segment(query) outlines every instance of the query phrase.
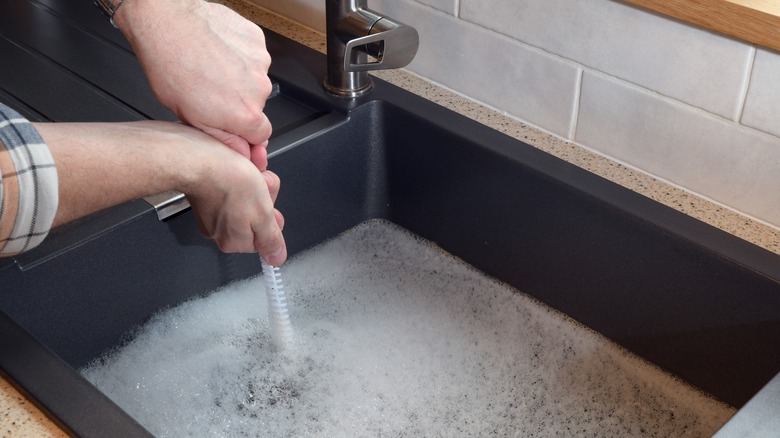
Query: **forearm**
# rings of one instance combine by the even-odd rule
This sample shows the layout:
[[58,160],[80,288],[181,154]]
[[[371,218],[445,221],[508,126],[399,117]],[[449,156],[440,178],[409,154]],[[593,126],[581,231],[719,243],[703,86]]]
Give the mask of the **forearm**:
[[262,173],[248,160],[197,129],[176,123],[149,121],[121,123],[42,123],[34,125],[48,145],[57,167],[59,178],[59,206],[54,221],[57,225],[125,201],[169,190],[177,190],[187,195],[200,230],[226,252],[258,252],[271,264],[280,265],[286,258],[286,248],[282,234],[283,218],[273,207],[279,188],[279,178],[271,172]]
[[152,122],[119,124],[77,123],[39,123],[34,125],[49,147],[58,169],[59,179],[59,205],[54,221],[55,226],[122,202],[172,189],[184,189],[193,178],[190,173],[195,172],[178,135],[158,130],[166,124]]

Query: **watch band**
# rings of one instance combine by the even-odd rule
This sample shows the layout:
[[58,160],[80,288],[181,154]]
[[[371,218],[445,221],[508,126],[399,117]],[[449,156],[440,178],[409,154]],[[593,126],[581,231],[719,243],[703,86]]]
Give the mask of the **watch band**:
[[94,4],[98,7],[105,17],[109,19],[110,23],[116,28],[117,27],[114,22],[113,17],[115,13],[119,8],[123,4],[124,0],[94,0]]

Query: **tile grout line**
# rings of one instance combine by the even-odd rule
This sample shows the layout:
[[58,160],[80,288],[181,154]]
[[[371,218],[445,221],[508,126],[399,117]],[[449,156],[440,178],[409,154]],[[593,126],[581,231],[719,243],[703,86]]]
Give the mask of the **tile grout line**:
[[742,120],[744,113],[752,76],[753,69],[754,69],[757,51],[755,45],[752,45],[750,49],[750,56],[749,56],[746,64],[745,73],[741,87],[735,122],[742,125]]
[[575,86],[571,117],[570,125],[568,135],[568,140],[575,143],[575,140],[578,123],[579,114],[581,106],[583,80],[584,76],[584,68],[578,66],[578,75]]

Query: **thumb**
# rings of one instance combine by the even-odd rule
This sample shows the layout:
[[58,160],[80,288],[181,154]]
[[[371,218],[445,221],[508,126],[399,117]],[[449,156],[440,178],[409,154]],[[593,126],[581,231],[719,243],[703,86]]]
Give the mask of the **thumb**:
[[269,264],[275,266],[280,266],[286,261],[287,255],[287,251],[286,244],[282,235],[281,229],[277,223],[278,219],[274,221],[275,231],[269,235],[271,236],[260,241],[256,233],[255,242],[256,248],[260,256]]

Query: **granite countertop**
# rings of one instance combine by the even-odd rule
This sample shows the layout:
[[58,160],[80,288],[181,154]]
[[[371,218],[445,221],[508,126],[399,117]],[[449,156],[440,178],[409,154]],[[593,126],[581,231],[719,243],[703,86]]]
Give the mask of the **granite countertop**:
[[[639,171],[537,129],[430,82],[405,70],[376,72],[376,76],[464,115],[504,133],[673,208],[780,255],[780,230],[740,214],[728,208],[703,199]],[[0,436],[62,437],[66,435],[28,400],[0,376]],[[249,19],[298,42],[320,51],[325,52],[325,35],[307,29],[267,11],[251,3],[240,0],[220,0]]]

